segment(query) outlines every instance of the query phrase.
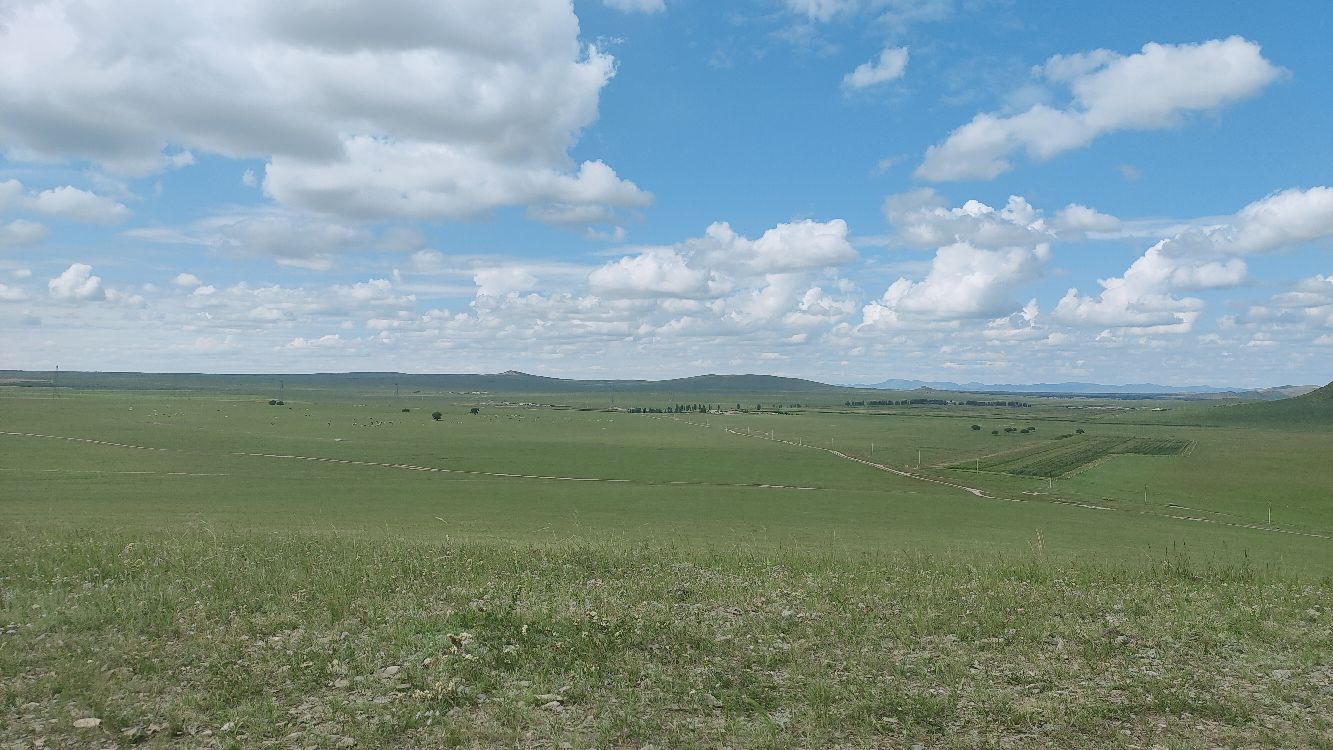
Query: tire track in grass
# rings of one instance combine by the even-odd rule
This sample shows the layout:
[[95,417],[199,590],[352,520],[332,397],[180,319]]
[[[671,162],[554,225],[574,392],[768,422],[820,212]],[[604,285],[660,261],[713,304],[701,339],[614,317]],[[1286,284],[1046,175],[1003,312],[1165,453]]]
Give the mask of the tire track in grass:
[[422,466],[413,464],[368,461],[287,454],[281,454],[234,451],[228,455],[286,460],[297,460],[408,471],[465,475],[511,479],[586,482],[631,483],[628,479],[592,477],[568,477],[564,476],[520,474],[463,469],[454,469]]
[[[226,454],[230,456],[264,458],[280,460],[296,460],[385,469],[506,479],[631,484],[642,486],[678,486],[725,487],[778,490],[797,490],[810,491],[822,489],[818,487],[801,487],[778,484],[758,483],[715,483],[695,481],[639,482],[626,478],[576,477],[523,474],[464,469],[429,467],[412,464],[381,462],[286,454],[233,451]],[[175,448],[149,447],[95,439],[22,432],[0,432],[0,436],[40,438],[118,448],[206,456],[218,454]]]
[[[750,432],[742,432],[723,425],[724,432],[737,436],[779,443],[793,447],[811,449],[824,452],[839,458],[902,477],[949,487],[963,491],[977,498],[1017,503],[1034,502],[1108,512],[1132,513],[1143,516],[1214,525],[1232,528],[1329,540],[1333,540],[1333,535],[1251,523],[1225,521],[1198,516],[1191,516],[1147,510],[1131,510],[1104,506],[1052,497],[1046,498],[1014,498],[992,495],[981,489],[937,477],[915,473],[844,453],[835,449],[778,439]],[[710,428],[711,425],[676,418],[672,420],[703,428]]]
[[229,455],[299,460],[353,465],[422,472],[431,472],[511,479],[582,482],[623,483],[645,486],[707,486],[787,490],[817,490],[822,488],[762,483],[715,483],[695,481],[639,482],[623,478],[583,477],[519,474],[478,470],[430,467],[408,464],[353,460],[293,455],[234,452]]
[[[723,427],[723,431],[736,436],[781,443],[789,446],[823,451],[839,458],[899,476],[962,490],[977,498],[1019,503],[1036,502],[1110,512],[1128,512],[1146,516],[1250,530],[1329,540],[1333,540],[1333,535],[1323,534],[1248,523],[1223,521],[1197,516],[1190,516],[1144,510],[1127,510],[1056,498],[1033,499],[1000,497],[987,493],[983,490],[943,479],[915,473],[846,454],[835,449],[776,439]],[[414,465],[278,454],[231,452],[227,455],[292,460],[301,460],[402,470],[528,480],[630,483],[651,486],[720,486],[746,488],[811,491],[825,488],[753,483],[721,484],[698,482],[635,483],[627,479],[531,475],[419,466]],[[176,448],[151,447],[85,438],[21,432],[0,431],[0,436],[40,438],[127,449],[198,455],[215,455],[202,452]],[[711,425],[673,418],[675,421],[706,429]]]

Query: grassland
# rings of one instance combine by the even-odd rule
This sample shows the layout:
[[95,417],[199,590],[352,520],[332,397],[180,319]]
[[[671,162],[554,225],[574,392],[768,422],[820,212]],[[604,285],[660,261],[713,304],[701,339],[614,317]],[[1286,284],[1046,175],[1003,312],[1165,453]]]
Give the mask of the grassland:
[[165,379],[148,388],[0,389],[0,747],[67,746],[562,747],[1092,747],[1333,746],[1333,469],[1318,416],[1279,430],[1272,420],[1206,425],[1225,406],[1044,400],[1030,408],[898,407],[846,409],[844,391],[620,391],[617,406],[741,402],[745,414],[631,414],[609,410],[605,390],[486,394],[417,388],[395,395],[391,382],[285,384],[280,407],[245,380],[214,390]]
[[[300,534],[70,534],[21,529],[7,533],[0,553],[8,627],[0,646],[0,730],[11,746],[171,745],[195,747],[698,747],[1100,747],[1329,746],[1333,709],[1329,587],[1241,570],[1200,570],[1179,555],[1137,568],[1054,564],[1037,553],[1002,564],[914,555],[710,554],[654,546],[590,545],[523,547],[336,539]],[[75,729],[76,719],[101,719],[95,728]]]

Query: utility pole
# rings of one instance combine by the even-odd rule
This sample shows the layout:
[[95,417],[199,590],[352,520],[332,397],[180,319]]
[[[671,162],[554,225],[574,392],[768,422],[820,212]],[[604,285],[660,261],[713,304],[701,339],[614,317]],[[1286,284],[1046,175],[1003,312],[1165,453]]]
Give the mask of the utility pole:
[[918,460],[916,466],[919,470],[921,466],[922,455],[922,451],[920,447],[918,449]]
[[1272,502],[1270,498],[1267,503],[1267,520],[1268,524],[1272,525]]
[[52,393],[54,398],[59,398],[58,385],[59,367],[57,363],[55,370],[55,372],[52,383]]

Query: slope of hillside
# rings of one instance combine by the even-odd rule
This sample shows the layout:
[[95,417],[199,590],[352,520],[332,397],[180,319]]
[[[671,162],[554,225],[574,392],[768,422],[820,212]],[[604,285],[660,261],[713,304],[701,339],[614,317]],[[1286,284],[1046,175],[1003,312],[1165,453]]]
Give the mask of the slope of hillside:
[[1318,430],[1333,429],[1333,382],[1297,397],[1265,402],[1219,405],[1193,412],[1205,425],[1287,428],[1299,430]]

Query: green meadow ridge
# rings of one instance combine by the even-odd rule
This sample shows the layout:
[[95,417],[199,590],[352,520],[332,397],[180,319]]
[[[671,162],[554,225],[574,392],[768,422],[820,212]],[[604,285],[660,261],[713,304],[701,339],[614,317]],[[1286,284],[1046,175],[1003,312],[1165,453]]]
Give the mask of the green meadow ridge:
[[1244,409],[1230,408],[1220,415],[1219,424],[1255,425],[1292,426],[1333,428],[1333,382],[1304,395],[1293,398],[1259,404],[1252,404]]
[[[968,393],[928,398],[750,376],[616,384],[576,382],[522,376],[399,376],[391,374],[240,376],[61,373],[58,389],[36,372],[0,376],[0,748],[118,746],[171,747],[659,747],[1333,747],[1333,467],[1326,461],[1333,386],[1276,402],[1025,396],[1019,409]],[[721,403],[722,411],[629,414],[627,408]]]

